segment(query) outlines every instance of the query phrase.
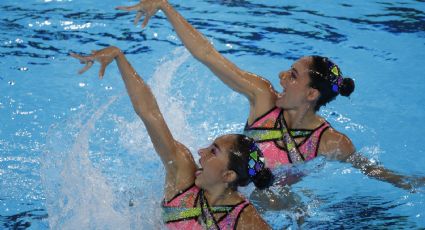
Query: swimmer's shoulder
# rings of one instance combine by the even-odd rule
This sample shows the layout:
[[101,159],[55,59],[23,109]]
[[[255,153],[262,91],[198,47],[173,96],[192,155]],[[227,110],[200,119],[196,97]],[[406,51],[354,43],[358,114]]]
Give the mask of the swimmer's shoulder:
[[250,204],[248,206],[244,208],[240,214],[236,227],[237,230],[254,229],[260,229],[264,230],[271,229],[269,225],[268,225],[257,211],[253,206],[254,205]]
[[349,137],[331,127],[330,127],[324,131],[321,137],[318,151],[318,155],[326,156],[326,157],[337,160],[344,160],[356,151],[354,146],[352,142]]

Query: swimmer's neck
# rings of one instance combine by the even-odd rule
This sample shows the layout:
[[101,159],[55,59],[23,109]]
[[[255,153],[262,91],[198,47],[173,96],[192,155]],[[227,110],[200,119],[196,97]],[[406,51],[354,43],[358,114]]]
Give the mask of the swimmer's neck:
[[214,189],[204,189],[204,195],[210,206],[227,205],[231,204],[240,197],[240,194],[236,191],[231,190],[233,189],[227,188],[218,188]]
[[318,121],[322,119],[317,115],[313,109],[307,108],[299,108],[297,109],[289,109],[284,111],[284,116],[287,126],[288,129],[314,129],[317,125]]

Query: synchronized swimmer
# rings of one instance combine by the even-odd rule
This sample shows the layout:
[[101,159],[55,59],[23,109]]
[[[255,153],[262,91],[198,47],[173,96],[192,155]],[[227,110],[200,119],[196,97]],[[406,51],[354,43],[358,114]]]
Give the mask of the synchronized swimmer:
[[[206,38],[180,15],[167,0],[143,0],[137,4],[129,7],[121,6],[116,9],[128,11],[138,11],[134,23],[138,22],[143,15],[145,16],[142,27],[146,26],[150,18],[160,9],[164,13],[185,46],[193,56],[207,67],[224,83],[237,92],[242,94],[249,100],[250,110],[245,129],[245,134],[255,139],[264,154],[266,166],[272,169],[284,165],[294,165],[306,162],[318,156],[323,156],[329,159],[350,163],[368,176],[391,183],[395,186],[409,190],[414,189],[415,185],[425,184],[425,178],[417,178],[401,175],[375,164],[356,152],[355,147],[347,136],[336,130],[322,117],[317,114],[321,107],[332,101],[339,95],[348,96],[354,91],[355,85],[352,79],[343,76],[339,67],[328,58],[319,56],[308,56],[300,58],[288,69],[278,74],[283,91],[279,93],[268,80],[255,74],[243,70],[220,54]],[[288,185],[298,180],[283,181]]]
[[[135,25],[144,15],[143,28],[147,25],[150,19],[159,10],[163,11],[182,42],[195,58],[208,67],[218,78],[235,91],[244,95],[250,102],[250,111],[243,134],[233,134],[217,137],[211,145],[198,151],[200,158],[198,168],[188,148],[174,139],[158,107],[156,100],[149,87],[133,68],[119,48],[113,46],[94,52],[90,55],[84,56],[72,53],[71,55],[85,65],[80,74],[91,68],[96,61],[101,64],[99,76],[103,77],[106,68],[112,61],[116,62],[135,111],[144,123],[156,151],[162,161],[166,171],[164,200],[162,204],[164,222],[169,229],[270,229],[268,225],[250,202],[236,190],[252,181],[258,189],[265,189],[273,183],[272,170],[282,166],[290,166],[304,163],[318,156],[323,156],[327,159],[350,163],[368,176],[387,182],[404,189],[411,190],[416,185],[424,185],[425,179],[401,175],[372,163],[366,158],[357,153],[349,137],[334,129],[324,118],[317,114],[321,107],[329,103],[339,95],[348,97],[354,91],[355,85],[353,80],[343,75],[339,66],[328,58],[319,56],[305,56],[293,63],[290,69],[278,74],[283,91],[279,93],[265,78],[241,69],[218,52],[207,39],[180,15],[167,0],[142,0],[137,5],[116,7],[120,10],[136,11]],[[289,185],[300,179],[279,181],[280,184]]]
[[156,100],[149,87],[137,73],[118,47],[109,47],[98,51],[94,51],[91,55],[83,56],[75,54],[70,54],[86,65],[79,73],[83,73],[91,67],[96,60],[101,64],[99,76],[103,77],[106,67],[115,60],[119,69],[135,111],[144,123],[155,149],[162,161],[166,171],[165,184],[165,193],[162,207],[164,212],[163,218],[164,222],[169,229],[270,229],[250,202],[237,192],[238,186],[245,186],[252,181],[260,190],[272,184],[272,175],[270,170],[266,168],[262,152],[255,143],[253,139],[240,134],[225,135],[216,138],[211,145],[198,151],[200,158],[199,163],[202,168],[197,168],[193,157],[187,147],[174,139],[158,107]]

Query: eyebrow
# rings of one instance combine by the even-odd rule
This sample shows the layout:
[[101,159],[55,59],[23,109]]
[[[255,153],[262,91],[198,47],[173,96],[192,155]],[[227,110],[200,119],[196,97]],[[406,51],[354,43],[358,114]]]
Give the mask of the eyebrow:
[[214,141],[213,146],[219,150],[221,152],[222,152],[219,146],[218,146]]

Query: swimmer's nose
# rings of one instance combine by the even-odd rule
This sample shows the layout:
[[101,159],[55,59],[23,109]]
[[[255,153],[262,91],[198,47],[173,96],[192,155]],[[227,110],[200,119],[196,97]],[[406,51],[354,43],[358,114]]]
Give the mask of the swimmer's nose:
[[285,75],[286,71],[283,71],[279,73],[279,79],[282,81],[285,77]]
[[198,151],[198,155],[201,156],[203,155],[203,150],[205,149],[199,149]]
[[282,85],[283,85],[286,78],[286,71],[282,71],[281,73],[280,71],[279,77],[281,86]]

